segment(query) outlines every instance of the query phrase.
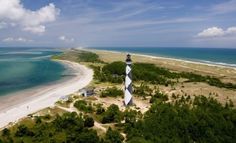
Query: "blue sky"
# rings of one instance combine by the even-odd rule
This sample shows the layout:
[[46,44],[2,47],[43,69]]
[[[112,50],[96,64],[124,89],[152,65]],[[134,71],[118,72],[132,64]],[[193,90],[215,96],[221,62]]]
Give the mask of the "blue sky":
[[104,46],[109,47],[125,47],[129,46],[150,47],[217,47],[236,48],[236,0],[199,0],[195,1],[191,0],[36,0],[0,0],[0,46],[27,46],[80,47],[100,47]]

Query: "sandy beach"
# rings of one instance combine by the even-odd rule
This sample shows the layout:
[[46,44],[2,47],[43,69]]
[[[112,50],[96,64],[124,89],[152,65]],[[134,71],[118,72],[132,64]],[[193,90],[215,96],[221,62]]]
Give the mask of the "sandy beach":
[[47,107],[54,106],[54,103],[60,99],[62,97],[73,93],[86,86],[92,81],[93,77],[93,71],[85,66],[77,63],[66,61],[58,61],[60,62],[69,68],[70,68],[74,71],[73,76],[65,80],[65,79],[52,84],[47,85],[34,88],[20,92],[15,93],[11,95],[4,96],[0,98],[0,129],[6,126],[10,123],[13,123],[26,116],[39,110]]

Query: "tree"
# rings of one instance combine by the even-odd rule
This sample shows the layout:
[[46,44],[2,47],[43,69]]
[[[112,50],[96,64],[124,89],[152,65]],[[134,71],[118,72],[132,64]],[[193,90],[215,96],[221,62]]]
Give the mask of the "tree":
[[30,129],[24,125],[20,125],[20,127],[19,125],[15,134],[15,136],[19,137],[28,136],[32,136],[35,134],[31,131],[30,130]]
[[10,130],[6,128],[4,128],[2,132],[2,136],[9,136],[10,134]]
[[87,102],[83,100],[79,100],[74,103],[74,108],[75,106],[78,110],[83,111],[87,113],[89,113],[93,112],[93,110],[92,106],[87,103]]
[[113,130],[109,127],[106,133],[105,137],[105,141],[106,141],[110,143],[123,143],[121,142],[125,139],[124,138],[118,131],[114,130]]
[[91,117],[87,116],[85,117],[84,126],[87,127],[93,127],[94,125],[94,119]]
[[131,141],[135,138],[140,137],[151,142],[210,142],[235,142],[236,138],[236,123],[235,125],[236,109],[222,106],[218,101],[212,98],[208,98],[203,96],[196,96],[193,102],[186,97],[183,96],[181,99],[177,99],[174,103],[156,102],[152,104],[151,108],[145,114],[143,120],[142,118],[136,121],[133,126],[126,126],[125,132],[127,136],[127,140]]
[[55,127],[59,130],[65,129],[69,132],[74,131],[72,130],[81,131],[84,127],[84,121],[81,116],[78,116],[76,112],[71,112],[73,113],[65,113],[61,116],[57,116],[57,118],[52,122]]
[[155,142],[149,141],[141,137],[135,137],[133,138],[126,143],[153,143]]
[[96,110],[96,114],[99,115],[105,112],[105,109],[100,105],[99,105]]
[[75,143],[97,143],[101,142],[99,140],[99,138],[96,131],[94,130],[86,130],[84,131],[78,135],[75,141]]
[[131,110],[125,110],[124,115],[124,119],[126,124],[128,124],[133,125],[136,121],[136,120],[140,118],[141,113],[140,113],[135,110],[129,109]]
[[114,104],[113,104],[109,106],[106,112],[105,111],[101,122],[104,123],[106,123],[117,122],[121,120],[121,111],[120,111],[118,106]]

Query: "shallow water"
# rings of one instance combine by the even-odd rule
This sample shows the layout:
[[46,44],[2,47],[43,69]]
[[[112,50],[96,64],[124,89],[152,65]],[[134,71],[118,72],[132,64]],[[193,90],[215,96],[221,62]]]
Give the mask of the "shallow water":
[[64,66],[59,63],[50,60],[50,56],[61,53],[59,50],[51,49],[29,48],[5,48],[1,47],[0,50],[0,96],[7,95],[5,94],[16,92],[20,90],[26,89],[44,84],[56,81],[62,78],[62,74],[66,70]]

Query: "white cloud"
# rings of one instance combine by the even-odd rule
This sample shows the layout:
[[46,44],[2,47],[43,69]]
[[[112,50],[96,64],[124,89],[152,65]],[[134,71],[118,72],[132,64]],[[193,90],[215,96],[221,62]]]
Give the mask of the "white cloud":
[[33,11],[25,8],[21,2],[21,0],[0,0],[0,20],[8,21],[9,22],[20,25],[21,26],[23,30],[32,32],[33,33],[41,33],[45,32],[45,28],[44,24],[46,23],[55,21],[60,12],[60,10],[56,8],[54,4],[52,3],[39,9],[40,10]]
[[24,31],[29,31],[33,33],[41,33],[45,32],[45,28],[46,30],[45,26],[41,25],[37,26],[31,26],[23,28]]
[[59,39],[59,40],[67,42],[74,42],[74,38],[69,38],[63,35],[64,36],[60,36]]
[[33,40],[20,37],[17,38],[9,37],[4,39],[1,41],[6,42],[33,42]]
[[227,34],[236,34],[236,27],[230,27],[224,32]]
[[224,30],[221,28],[216,27],[212,27],[207,29],[206,29],[199,33],[198,34],[199,37],[214,37],[223,36],[224,34]]
[[217,37],[228,36],[236,34],[236,27],[230,27],[225,30],[224,30],[221,28],[216,27],[213,27],[206,29],[201,32],[197,34],[197,37]]

